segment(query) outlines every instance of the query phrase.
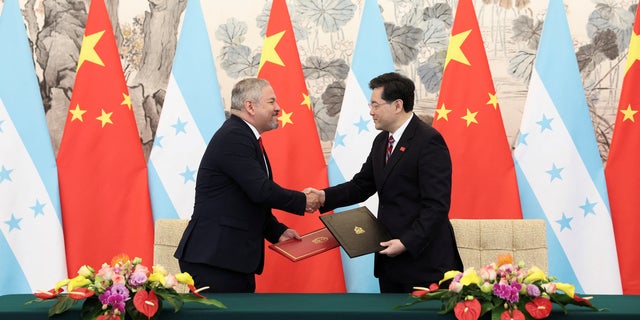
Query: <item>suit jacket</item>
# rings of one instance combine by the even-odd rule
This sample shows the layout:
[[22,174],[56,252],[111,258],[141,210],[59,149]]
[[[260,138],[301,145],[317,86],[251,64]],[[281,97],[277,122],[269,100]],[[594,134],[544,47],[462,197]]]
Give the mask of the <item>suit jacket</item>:
[[304,215],[307,200],[303,193],[285,189],[276,184],[268,173],[262,151],[254,134],[248,125],[239,117],[232,115],[219,129],[211,139],[202,158],[197,175],[194,211],[174,255],[179,260],[194,263],[201,263],[244,273],[262,273],[264,261],[264,238],[274,244],[287,228],[284,224],[280,223],[272,213],[271,207],[294,213]]
[[392,237],[400,239],[408,250],[393,258],[375,253],[374,275],[397,282],[419,285],[428,285],[432,282],[440,280],[445,272],[451,270],[462,270],[462,263],[458,252],[452,227],[448,218],[451,192],[451,161],[449,152],[443,137],[436,130],[413,115],[403,134],[397,143],[387,164],[385,164],[385,154],[389,132],[383,131],[374,139],[370,153],[360,171],[348,182],[326,189],[326,200],[321,212],[364,201],[377,191],[379,196],[378,219],[389,231]]

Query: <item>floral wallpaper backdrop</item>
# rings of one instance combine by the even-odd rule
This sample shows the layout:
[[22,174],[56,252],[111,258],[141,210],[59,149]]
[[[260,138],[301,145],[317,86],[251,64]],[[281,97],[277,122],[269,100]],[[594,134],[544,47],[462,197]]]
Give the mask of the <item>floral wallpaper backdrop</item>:
[[[112,19],[143,145],[148,157],[161,110],[186,0],[105,0]],[[329,155],[340,109],[364,0],[288,0],[288,5],[325,155]],[[564,0],[583,82],[603,160],[607,157],[637,1],[632,0]],[[509,140],[512,146],[516,138],[548,0],[473,0],[480,25]],[[31,42],[49,129],[56,153],[59,144],[72,90],[77,60],[90,0],[19,0]],[[396,69],[414,79],[417,85],[416,113],[429,118],[434,114],[452,22],[458,0],[378,0],[391,46]],[[226,110],[233,84],[242,78],[256,76],[271,0],[237,0],[229,2],[201,0]]]

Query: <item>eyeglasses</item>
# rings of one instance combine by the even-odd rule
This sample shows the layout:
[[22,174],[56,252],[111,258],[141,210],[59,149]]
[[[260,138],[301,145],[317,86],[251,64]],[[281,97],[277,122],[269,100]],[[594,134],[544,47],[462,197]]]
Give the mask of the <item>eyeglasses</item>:
[[384,101],[386,102],[381,103],[377,102],[373,102],[368,104],[369,108],[376,109],[381,106],[383,105],[387,105],[391,103]]

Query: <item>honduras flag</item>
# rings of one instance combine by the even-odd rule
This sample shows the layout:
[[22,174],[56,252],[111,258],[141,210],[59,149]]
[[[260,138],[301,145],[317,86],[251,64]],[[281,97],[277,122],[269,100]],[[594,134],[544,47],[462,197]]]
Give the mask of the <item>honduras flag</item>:
[[[372,91],[368,86],[368,82],[373,78],[383,73],[394,71],[394,65],[386,32],[377,1],[373,0],[366,0],[363,11],[351,67],[347,80],[345,92],[328,167],[330,185],[336,185],[351,179],[360,169],[369,153],[374,137],[380,132],[376,130],[369,114],[368,104]],[[373,276],[373,254],[367,255],[351,259],[345,252],[341,250],[347,292],[368,293],[377,293],[380,289],[377,281]],[[375,215],[378,205],[378,199],[376,194],[360,205],[367,206]],[[356,207],[352,207],[336,209],[335,213]]]
[[188,219],[192,215],[195,193],[195,182],[200,161],[209,140],[225,119],[224,111],[207,31],[199,0],[189,0],[187,4],[163,107],[148,164],[150,190],[154,220],[162,218],[173,218]]
[[25,28],[17,0],[6,0],[0,20],[0,42],[5,47],[0,52],[0,231],[0,295],[18,293],[31,293],[37,290],[49,290],[60,280],[67,278],[63,234],[60,212],[60,205],[56,164],[34,68],[33,56],[27,40]]
[[562,0],[550,0],[530,83],[517,144],[514,154],[523,213],[523,217],[529,219],[545,219],[547,223],[547,241],[549,248],[549,275],[558,277],[559,281],[575,284],[577,292],[589,294],[621,294],[621,285],[614,236],[602,163],[599,153],[590,116],[583,89],[573,45]]

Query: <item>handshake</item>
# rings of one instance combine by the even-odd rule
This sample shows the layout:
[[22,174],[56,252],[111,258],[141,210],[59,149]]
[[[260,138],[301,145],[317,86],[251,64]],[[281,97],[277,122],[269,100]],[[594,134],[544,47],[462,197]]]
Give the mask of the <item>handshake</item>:
[[315,212],[320,207],[324,205],[325,199],[325,193],[323,190],[319,190],[314,188],[308,187],[302,191],[306,196],[306,212],[309,213]]

